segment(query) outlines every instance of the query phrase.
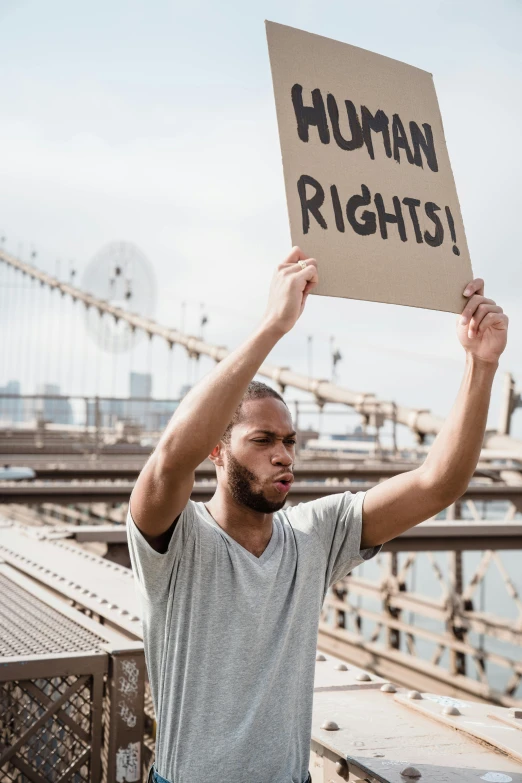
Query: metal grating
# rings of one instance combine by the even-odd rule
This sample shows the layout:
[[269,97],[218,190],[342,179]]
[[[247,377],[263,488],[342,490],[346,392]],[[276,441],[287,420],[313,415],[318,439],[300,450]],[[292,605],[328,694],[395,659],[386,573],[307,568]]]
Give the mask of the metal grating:
[[104,640],[38,599],[0,573],[0,594],[2,598],[0,605],[0,657],[35,655],[58,653],[102,651]]
[[2,716],[0,738],[0,759],[9,756],[9,760],[0,766],[0,780],[4,783],[15,783],[72,781],[72,783],[88,783],[90,779],[92,704],[93,675],[71,675],[0,683],[0,709]]

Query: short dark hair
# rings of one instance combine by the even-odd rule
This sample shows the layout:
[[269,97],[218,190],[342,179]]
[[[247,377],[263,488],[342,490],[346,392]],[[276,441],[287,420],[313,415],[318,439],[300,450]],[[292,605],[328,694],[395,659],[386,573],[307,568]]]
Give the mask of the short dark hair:
[[227,444],[230,442],[230,437],[232,429],[241,419],[241,413],[243,404],[252,400],[262,399],[271,397],[280,400],[286,406],[284,399],[276,390],[264,383],[256,381],[252,381],[248,386],[239,405],[236,410],[222,437],[223,442]]

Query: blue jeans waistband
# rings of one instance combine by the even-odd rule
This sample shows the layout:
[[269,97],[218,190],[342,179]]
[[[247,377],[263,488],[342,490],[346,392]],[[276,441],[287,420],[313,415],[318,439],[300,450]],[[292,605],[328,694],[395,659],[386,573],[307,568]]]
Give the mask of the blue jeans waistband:
[[170,783],[166,779],[159,775],[159,774],[154,768],[152,778],[152,783]]

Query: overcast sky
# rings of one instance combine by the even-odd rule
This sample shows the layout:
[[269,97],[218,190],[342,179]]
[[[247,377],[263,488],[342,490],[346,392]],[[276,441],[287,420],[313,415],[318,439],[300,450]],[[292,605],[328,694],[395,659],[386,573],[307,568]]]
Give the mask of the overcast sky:
[[[7,237],[6,248],[27,258],[32,245],[38,250],[37,263],[54,273],[59,258],[63,273],[71,261],[81,276],[91,257],[110,240],[133,241],[150,260],[157,282],[156,320],[180,327],[182,301],[188,301],[185,328],[196,332],[203,302],[209,319],[206,340],[234,347],[262,317],[272,269],[287,254],[290,244],[279,144],[264,26],[265,18],[357,45],[426,69],[434,76],[475,274],[486,279],[486,293],[500,302],[511,319],[509,345],[503,357],[492,404],[490,426],[496,426],[503,371],[511,371],[522,387],[522,270],[518,235],[522,208],[520,143],[522,79],[521,46],[522,6],[518,0],[439,2],[313,2],[302,0],[173,3],[165,0],[92,0],[84,4],[63,1],[0,0],[1,121],[0,126],[0,232]],[[343,357],[338,378],[346,387],[447,415],[462,376],[464,355],[455,335],[454,315],[380,304],[312,297],[298,326],[275,348],[271,360],[306,373],[308,336],[313,335],[313,373],[324,378],[330,376],[329,339],[333,334]],[[4,297],[2,323],[5,340],[12,340],[13,323],[23,336],[18,341],[44,356],[47,312],[34,295],[35,310],[30,321]],[[75,370],[72,390],[95,393],[95,347],[84,348],[78,331],[68,327],[70,310],[60,314],[62,351],[82,350],[75,366],[87,366],[86,380]],[[160,351],[147,360],[144,345],[133,369],[144,369],[152,361],[157,395],[168,389],[165,362]],[[127,393],[127,360],[121,355],[109,386],[118,393]],[[17,374],[31,386],[31,369],[3,363],[0,384]],[[173,370],[175,391],[187,378],[187,360],[178,351]],[[109,382],[111,357],[105,356],[98,383]],[[522,413],[514,416],[514,433],[522,438]]]

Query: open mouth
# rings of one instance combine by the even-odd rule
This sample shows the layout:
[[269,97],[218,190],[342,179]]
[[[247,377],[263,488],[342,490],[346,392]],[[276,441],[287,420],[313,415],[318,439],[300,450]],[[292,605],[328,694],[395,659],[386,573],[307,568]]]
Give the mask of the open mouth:
[[274,483],[276,487],[281,493],[285,493],[288,492],[292,484],[291,480],[280,479],[274,482]]

